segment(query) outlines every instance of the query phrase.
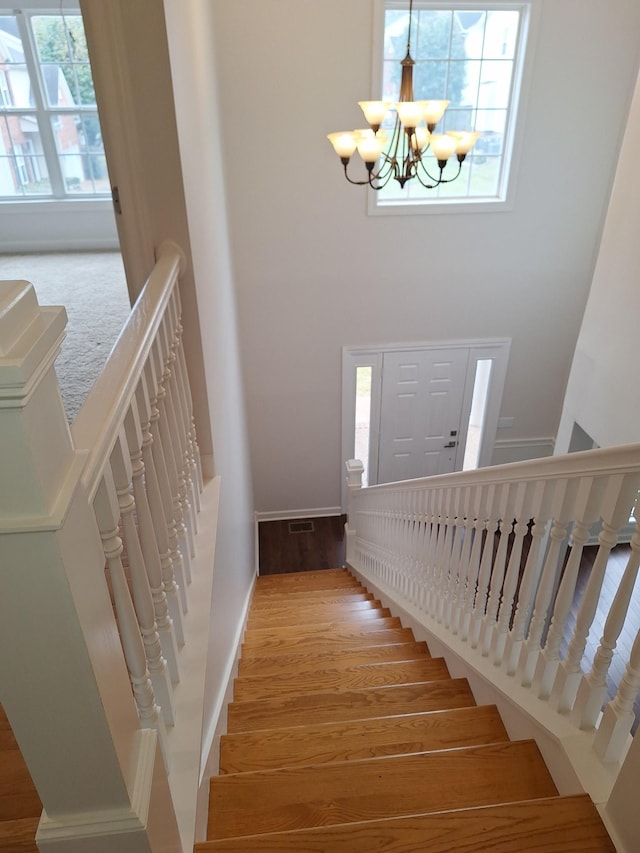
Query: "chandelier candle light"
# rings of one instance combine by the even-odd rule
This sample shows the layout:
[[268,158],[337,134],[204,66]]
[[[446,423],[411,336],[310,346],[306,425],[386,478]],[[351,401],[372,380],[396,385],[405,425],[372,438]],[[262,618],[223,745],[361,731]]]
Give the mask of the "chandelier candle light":
[[[428,190],[455,180],[459,175],[467,153],[471,150],[480,134],[472,131],[448,131],[444,133],[433,133],[449,104],[447,100],[414,100],[413,85],[413,67],[415,63],[411,56],[411,33],[413,17],[413,0],[410,0],[407,52],[401,63],[402,70],[399,98],[395,104],[396,118],[391,137],[381,126],[391,105],[388,101],[358,101],[370,128],[351,131],[341,131],[328,134],[328,138],[342,162],[345,176],[350,183],[357,185],[368,185],[375,190],[381,190],[393,177],[403,188],[408,181],[415,179]],[[356,148],[367,169],[367,180],[353,180],[347,172],[350,159]],[[443,172],[447,162],[455,153],[458,163],[457,172],[451,177],[443,179]],[[439,173],[436,177],[429,173],[426,160],[429,150],[437,161]]]

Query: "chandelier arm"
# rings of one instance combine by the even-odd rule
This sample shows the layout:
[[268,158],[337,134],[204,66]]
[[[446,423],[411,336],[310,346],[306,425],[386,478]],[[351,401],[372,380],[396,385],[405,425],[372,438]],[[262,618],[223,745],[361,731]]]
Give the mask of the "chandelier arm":
[[369,172],[369,179],[360,181],[354,180],[349,176],[348,172],[348,168],[349,160],[346,160],[346,162],[343,160],[344,175],[348,182],[353,185],[362,186],[370,185],[371,181],[371,176]]
[[[452,182],[456,180],[460,174],[462,166],[462,162],[458,161],[458,169],[455,175],[449,178],[443,178],[442,173],[447,161],[444,161],[443,165],[440,168],[440,174],[438,177],[434,177],[427,168],[423,160],[420,158],[414,173],[415,176],[421,185],[428,189],[433,189],[440,185]],[[429,184],[422,179],[420,172],[420,165],[422,170],[429,180],[434,183]]]

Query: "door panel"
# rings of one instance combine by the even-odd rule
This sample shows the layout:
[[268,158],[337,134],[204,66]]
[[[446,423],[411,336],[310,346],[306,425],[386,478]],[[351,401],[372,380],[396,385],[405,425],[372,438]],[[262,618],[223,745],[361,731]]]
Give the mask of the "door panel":
[[459,347],[384,353],[383,366],[378,472],[378,482],[389,482],[449,472],[454,470],[469,352],[469,348]]

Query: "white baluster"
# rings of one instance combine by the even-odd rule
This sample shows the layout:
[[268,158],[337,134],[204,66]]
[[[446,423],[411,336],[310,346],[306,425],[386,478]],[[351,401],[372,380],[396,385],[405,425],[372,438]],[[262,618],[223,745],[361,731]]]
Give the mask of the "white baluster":
[[464,525],[464,518],[460,514],[460,501],[462,497],[457,489],[452,493],[452,507],[450,524],[451,528],[451,545],[449,553],[449,582],[446,587],[443,616],[444,626],[453,630],[453,621],[455,617],[455,612],[454,608],[459,588],[465,585],[460,576],[461,567],[460,560],[462,553]]
[[[146,655],[148,668],[156,697],[160,705],[165,723],[171,725],[176,721],[173,705],[173,694],[166,662],[163,656],[156,622],[152,595],[135,519],[136,503],[130,491],[132,476],[130,455],[126,440],[126,436],[122,430],[120,436],[114,447],[111,457],[111,466],[118,499],[130,573],[131,592]],[[140,514],[139,507],[136,514]]]
[[182,339],[183,335],[183,328],[181,323],[182,313],[180,290],[177,286],[174,291],[174,297],[177,308],[177,317],[178,321],[176,329],[178,334],[179,340],[178,356],[180,361],[182,376],[182,385],[186,399],[188,416],[190,427],[189,436],[190,446],[192,453],[192,458],[195,463],[197,478],[198,491],[201,492],[203,488],[203,477],[202,472],[201,457],[196,435],[195,422],[193,415],[193,401],[191,392],[190,383],[183,343]]
[[559,561],[563,544],[565,540],[567,531],[566,523],[561,519],[553,521],[549,536],[550,542],[535,602],[527,639],[523,644],[518,670],[523,686],[531,685],[541,646],[541,641],[546,625],[547,616],[554,591],[559,571]]
[[478,587],[481,568],[481,559],[483,538],[492,540],[497,528],[497,521],[492,525],[479,514],[475,520],[471,529],[467,530],[465,525],[465,535],[472,539],[471,553],[469,559],[467,587],[461,605],[460,626],[459,630],[461,639],[465,641],[469,640],[472,614],[476,601]]
[[480,648],[483,656],[488,656],[490,650],[492,637],[497,618],[501,592],[504,582],[508,544],[513,525],[513,516],[506,516],[508,508],[509,485],[504,485],[499,491],[499,499],[500,534],[497,551],[493,563],[485,615],[482,620]]
[[[178,649],[163,582],[162,566],[156,529],[159,527],[161,544],[166,545],[166,529],[151,450],[152,437],[149,431],[148,402],[144,394],[144,384],[142,380],[125,420],[125,430],[130,453],[134,496],[137,512],[140,542],[154,607],[155,619],[160,639],[163,656],[167,663],[172,684],[179,682]],[[145,422],[144,427],[140,422],[137,398],[142,398]],[[152,503],[159,523],[154,525]]]
[[518,594],[512,629],[507,636],[503,656],[507,663],[507,674],[512,676],[516,673],[534,604],[536,589],[541,570],[541,545],[547,534],[547,523],[542,519],[536,518],[531,529],[531,541]]
[[174,458],[177,466],[178,486],[190,558],[195,556],[195,546],[193,512],[189,496],[189,475],[185,460],[185,437],[180,425],[178,413],[178,397],[176,377],[174,368],[175,362],[175,355],[173,349],[173,336],[169,327],[169,319],[166,314],[159,333],[159,338],[161,342],[164,360],[163,384],[166,392],[165,402],[170,435],[174,452]]
[[472,648],[477,648],[480,642],[489,593],[489,588],[494,557],[495,534],[498,529],[500,516],[499,497],[499,491],[493,484],[487,491],[486,496],[487,518],[484,526],[486,531],[482,548],[476,593],[470,615],[469,639]]
[[187,420],[183,404],[184,399],[177,353],[177,338],[176,331],[177,319],[172,310],[174,304],[170,302],[163,322],[167,350],[166,357],[170,376],[169,383],[174,410],[176,437],[180,454],[180,466],[181,480],[184,484],[183,502],[186,513],[186,519],[192,558],[195,554],[195,534],[197,530],[197,505],[194,499],[196,492],[199,500],[199,490],[194,483],[192,477],[192,470],[189,449],[189,435],[190,425]]
[[629,741],[630,731],[635,721],[634,704],[640,691],[640,630],[636,636],[626,670],[614,700],[605,707],[594,743],[594,748],[596,752],[604,762],[618,762],[624,757]]
[[[150,413],[151,452],[157,478],[166,530],[166,542],[161,538],[162,534],[157,532],[159,542],[165,543],[159,547],[163,574],[163,580],[178,646],[184,645],[183,613],[187,608],[184,571],[175,518],[171,484],[167,466],[167,456],[164,451],[157,396],[159,386],[155,373],[153,359],[149,359],[145,367],[145,375],[149,389]],[[155,515],[154,519],[160,524],[162,520]]]
[[107,466],[94,500],[94,508],[107,562],[123,651],[129,672],[136,704],[142,726],[156,729],[165,764],[168,770],[167,736],[163,718],[156,702],[138,621],[121,559],[123,549],[122,542],[118,535],[119,502],[110,468]]
[[588,635],[596,613],[607,564],[611,550],[617,542],[618,529],[627,522],[637,493],[637,481],[635,476],[613,475],[606,479],[604,495],[602,502],[602,527],[598,537],[599,547],[597,555],[591,570],[586,588],[579,606],[576,623],[565,660],[560,663],[549,702],[561,713],[567,713],[574,707],[577,691],[582,678],[581,664],[585,649]]
[[183,519],[183,510],[179,490],[178,472],[168,415],[167,392],[164,383],[164,362],[160,345],[156,342],[151,352],[153,360],[154,369],[157,380],[156,393],[158,416],[156,424],[164,454],[172,503],[171,517],[178,544],[172,542],[170,528],[170,542],[172,549],[172,557],[178,580],[183,612],[187,612],[186,586],[191,577],[190,564],[190,553],[187,540],[187,531]]
[[194,529],[197,533],[197,515],[200,510],[200,493],[202,489],[201,476],[198,471],[198,465],[196,459],[199,455],[190,405],[189,381],[182,342],[183,328],[181,324],[181,318],[179,302],[179,290],[177,286],[174,291],[170,306],[173,316],[175,365],[179,394],[179,405],[186,444],[186,452],[185,461],[189,470],[192,489],[191,503],[195,510],[194,517]]
[[500,600],[497,619],[493,626],[489,626],[490,654],[494,664],[498,666],[502,663],[506,641],[511,625],[514,612],[516,592],[520,575],[524,540],[529,530],[529,522],[534,512],[531,501],[532,491],[530,484],[523,482],[514,487],[515,492],[512,511],[515,519],[513,530],[513,539]]
[[640,531],[636,530],[631,540],[631,554],[605,623],[604,631],[590,672],[581,680],[571,717],[572,721],[582,729],[591,729],[595,727],[606,695],[606,680],[617,641],[625,621],[640,565]]
[[540,655],[533,680],[533,686],[543,700],[549,698],[559,664],[559,650],[564,634],[566,619],[570,611],[574,596],[577,578],[584,545],[589,540],[589,526],[577,521],[572,534],[573,542],[570,555],[560,584],[545,646]]
[[463,507],[460,511],[460,516],[457,520],[458,536],[457,564],[461,579],[457,586],[455,599],[452,605],[452,633],[457,633],[460,629],[463,614],[464,600],[469,592],[470,584],[469,572],[470,568],[470,555],[474,538],[473,533],[475,513],[469,505],[469,499],[463,502]]

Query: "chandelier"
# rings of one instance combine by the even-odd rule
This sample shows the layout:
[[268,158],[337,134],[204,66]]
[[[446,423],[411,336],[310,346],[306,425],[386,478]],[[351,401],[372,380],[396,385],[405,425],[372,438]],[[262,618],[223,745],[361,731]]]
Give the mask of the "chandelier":
[[[460,175],[462,164],[480,134],[469,131],[448,131],[444,133],[433,133],[449,104],[447,100],[414,100],[413,85],[413,67],[415,63],[411,56],[411,34],[413,19],[413,0],[410,0],[406,57],[401,62],[401,81],[398,101],[393,105],[386,101],[362,101],[358,102],[369,125],[367,129],[329,133],[328,137],[343,165],[346,180],[355,185],[368,185],[375,190],[381,190],[393,178],[403,188],[407,182],[415,179],[425,188],[432,189],[441,184],[452,182]],[[347,171],[351,157],[357,150],[367,169],[366,180],[353,180]],[[397,114],[391,135],[381,126],[392,105]],[[457,173],[444,179],[443,172],[448,161],[454,154],[457,159]],[[438,164],[438,174],[432,174],[427,165],[427,155],[429,151]]]

